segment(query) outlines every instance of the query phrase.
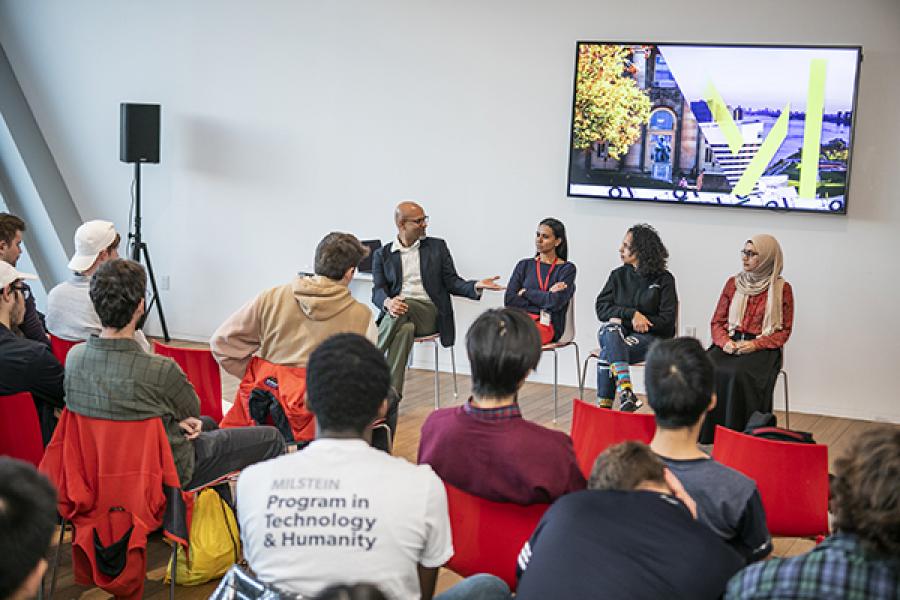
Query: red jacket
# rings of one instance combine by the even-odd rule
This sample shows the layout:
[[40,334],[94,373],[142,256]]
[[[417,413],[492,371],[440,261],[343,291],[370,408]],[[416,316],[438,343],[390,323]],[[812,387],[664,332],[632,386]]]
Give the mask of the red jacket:
[[306,388],[306,368],[273,364],[259,357],[252,357],[240,385],[233,405],[220,424],[222,428],[261,425],[267,423],[258,423],[250,416],[250,396],[254,389],[260,389],[270,393],[277,399],[290,427],[295,441],[307,441],[315,438],[315,417],[308,409],[305,402]]
[[[137,421],[115,421],[91,418],[64,410],[39,468],[56,485],[59,494],[58,509],[62,516],[73,523],[75,531],[72,547],[74,576],[77,583],[97,586],[119,598],[141,598],[146,574],[146,541],[148,533],[159,528],[163,523],[166,506],[165,486],[177,493],[180,484],[163,424],[159,418]],[[168,533],[171,538],[186,545],[186,540]]]

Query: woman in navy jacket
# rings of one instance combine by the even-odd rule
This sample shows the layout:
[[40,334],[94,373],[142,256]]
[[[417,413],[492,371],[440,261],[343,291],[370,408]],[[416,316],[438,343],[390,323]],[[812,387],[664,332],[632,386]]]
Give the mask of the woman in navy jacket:
[[541,334],[541,344],[547,344],[558,340],[565,329],[567,309],[575,291],[576,266],[568,260],[566,231],[563,223],[553,218],[546,218],[539,223],[535,236],[535,256],[523,259],[517,263],[509,280],[505,295],[505,306],[524,309],[534,320]]

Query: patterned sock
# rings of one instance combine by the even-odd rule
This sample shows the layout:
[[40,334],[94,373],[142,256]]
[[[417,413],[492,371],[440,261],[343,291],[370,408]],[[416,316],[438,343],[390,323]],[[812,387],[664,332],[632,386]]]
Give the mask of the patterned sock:
[[613,362],[610,366],[611,372],[615,381],[616,389],[617,393],[621,393],[625,389],[632,389],[629,366],[627,362]]

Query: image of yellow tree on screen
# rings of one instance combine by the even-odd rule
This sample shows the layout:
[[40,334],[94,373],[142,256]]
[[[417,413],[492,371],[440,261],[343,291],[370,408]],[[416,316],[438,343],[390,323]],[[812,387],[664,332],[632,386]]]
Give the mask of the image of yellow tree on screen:
[[573,121],[573,148],[588,153],[594,143],[605,142],[607,155],[615,160],[626,154],[630,146],[640,139],[642,128],[648,121],[651,109],[651,102],[645,90],[641,89],[634,77],[630,61],[631,49],[627,46],[586,44],[579,47]]

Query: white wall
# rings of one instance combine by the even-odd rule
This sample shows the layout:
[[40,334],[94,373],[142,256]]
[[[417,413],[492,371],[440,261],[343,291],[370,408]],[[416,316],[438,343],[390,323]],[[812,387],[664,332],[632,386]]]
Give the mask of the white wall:
[[[432,218],[431,235],[447,238],[463,276],[509,275],[515,260],[531,253],[534,225],[545,215],[560,217],[569,228],[571,256],[579,268],[577,302],[578,340],[584,350],[595,346],[593,301],[609,270],[618,264],[616,249],[626,226],[644,220],[657,226],[669,248],[682,300],[682,323],[704,333],[723,280],[740,266],[736,251],[751,234],[768,231],[781,239],[797,306],[796,328],[786,353],[795,410],[900,422],[900,348],[897,179],[900,124],[895,106],[900,93],[900,7],[895,0],[872,0],[850,4],[843,0],[711,4],[700,0],[615,3],[580,0],[550,2],[298,1],[248,3],[231,0],[135,2],[0,1],[0,39],[83,217],[112,219],[123,229],[127,226],[131,166],[118,162],[118,105],[122,100],[163,104],[162,163],[143,168],[145,232],[157,274],[171,277],[171,289],[162,296],[171,330],[177,337],[202,338],[258,290],[287,280],[310,261],[316,240],[333,228],[386,239],[392,232],[391,211],[398,199],[418,198]],[[565,185],[574,46],[577,39],[815,44],[864,45],[849,218],[567,199]],[[480,310],[503,302],[496,294],[480,302],[456,301],[458,328],[463,333]],[[561,355],[563,381],[575,383],[574,358]],[[544,381],[551,376],[549,356],[537,375]]]

